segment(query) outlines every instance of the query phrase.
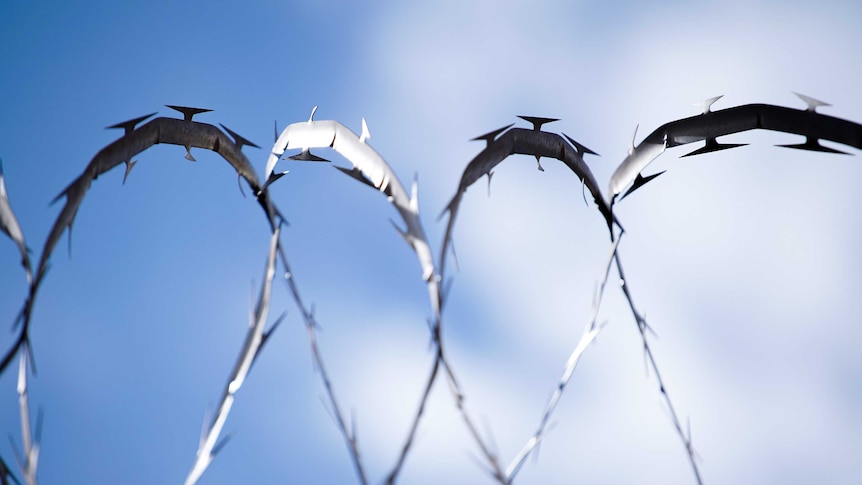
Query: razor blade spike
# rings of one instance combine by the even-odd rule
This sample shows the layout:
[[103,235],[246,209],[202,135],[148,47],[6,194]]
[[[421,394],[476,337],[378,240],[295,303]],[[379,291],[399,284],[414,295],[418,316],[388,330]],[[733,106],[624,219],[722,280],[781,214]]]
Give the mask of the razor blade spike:
[[125,121],[106,127],[106,129],[117,129],[119,128],[124,129],[124,135],[128,135],[135,130],[136,125],[158,113],[154,112],[149,114]]
[[355,168],[346,168],[338,166],[333,166],[337,169],[343,173],[372,188],[377,189],[374,185],[359,169]]
[[368,128],[367,123],[365,118],[363,117],[361,121],[362,127],[362,131],[358,141],[361,143],[366,143],[366,139],[367,140],[371,138],[370,130]]
[[312,154],[308,148],[303,148],[300,153],[292,156],[286,157],[292,160],[301,161],[326,162],[331,162],[324,158]]
[[273,183],[285,175],[289,173],[289,171],[284,171],[279,173],[273,172],[259,190],[256,195],[258,197]]
[[[794,92],[792,93],[801,99],[801,100],[805,102],[807,106],[806,111],[812,112],[816,112],[816,108],[820,107],[833,106],[830,104],[800,93]],[[843,153],[842,151],[838,153]]]
[[633,154],[635,149],[635,142],[639,125],[640,124],[636,124],[636,126],[632,135],[632,137],[630,145],[628,152],[629,155]]
[[775,145],[782,147],[795,149],[811,151],[827,153],[843,154],[847,154],[849,153],[822,145],[817,138],[807,137],[806,142],[798,144],[793,144]]
[[183,114],[184,118],[184,121],[192,121],[193,116],[197,114],[213,111],[211,109],[199,108],[182,106],[172,105],[166,105],[166,107],[170,108]]
[[488,146],[502,133],[514,125],[512,122],[511,124],[476,137],[469,141],[474,141],[485,140]]
[[[127,136],[134,131],[137,125],[147,119],[158,113],[154,112],[149,114],[125,121],[106,127],[106,129],[124,129],[124,136]],[[123,184],[124,186],[132,168],[137,162],[137,161],[124,160],[125,166],[125,171],[123,179]]]
[[551,118],[540,117],[524,116],[519,115],[518,118],[519,118],[533,124],[533,131],[540,131],[543,124],[559,121],[559,119]]
[[410,204],[410,208],[414,213],[418,215],[419,210],[418,187],[418,172],[415,172],[413,180],[411,186]]
[[725,144],[717,142],[715,138],[706,138],[706,144],[702,147],[681,156],[685,157],[703,154],[728,149],[734,148],[742,146],[746,146],[749,145],[744,143],[740,144]]
[[318,107],[316,104],[312,109],[311,113],[307,122],[308,123],[312,123],[313,121],[313,117],[318,108]]
[[186,145],[187,146],[184,146],[186,150],[186,153],[184,158],[190,161],[195,162],[196,162],[196,159],[191,155],[190,146]]
[[694,105],[701,108],[702,112],[701,114],[708,114],[711,110],[711,106],[725,95],[720,95],[718,96],[712,97],[696,103]]
[[638,174],[633,182],[631,187],[620,197],[620,201],[627,197],[636,190],[652,180],[666,172],[667,171],[663,171],[647,176],[643,176],[642,174]]
[[563,135],[578,151],[581,155],[590,154],[600,156],[597,152],[594,151],[579,143],[569,136],[563,133]]
[[137,160],[129,161],[130,160],[126,160],[124,161],[125,165],[125,170],[123,180],[123,185],[125,185],[127,179],[132,169],[135,165],[137,162]]
[[222,128],[234,139],[234,143],[241,149],[244,145],[250,146],[256,148],[261,148],[252,142],[233,131],[224,125],[219,123]]
[[536,159],[537,163],[537,166],[538,170],[543,172],[545,171],[541,164],[540,159],[541,158],[540,155],[534,155]]

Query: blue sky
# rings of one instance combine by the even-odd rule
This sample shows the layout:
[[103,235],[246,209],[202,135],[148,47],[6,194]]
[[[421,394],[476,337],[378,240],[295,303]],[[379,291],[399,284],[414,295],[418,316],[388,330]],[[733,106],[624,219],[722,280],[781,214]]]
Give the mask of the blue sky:
[[[635,2],[380,2],[364,6],[353,2],[183,2],[0,3],[0,148],[9,196],[36,256],[60,207],[47,205],[119,131],[102,128],[150,112],[174,116],[165,103],[214,109],[197,120],[226,125],[264,148],[244,150],[262,173],[274,127],[305,120],[317,104],[316,119],[336,119],[358,132],[365,116],[376,148],[406,183],[418,172],[423,220],[436,254],[444,226],[435,219],[454,193],[462,170],[482,146],[467,140],[528,115],[562,118],[546,129],[566,133],[603,156],[587,158],[602,187],[626,153],[635,124],[641,138],[662,123],[695,114],[697,101],[724,93],[714,110],[755,101],[804,108],[791,90],[833,103],[820,112],[861,122],[858,5],[853,2]],[[771,146],[799,141],[793,136],[750,131],[727,139],[752,146],[681,160],[687,147],[667,151],[647,172],[667,172],[616,208],[628,232],[619,248],[636,302],[658,334],[653,348],[679,413],[690,422],[706,483],[853,483],[862,473],[862,383],[859,228],[859,157],[800,152]],[[240,195],[233,169],[213,154],[195,150],[196,164],[184,160],[182,147],[158,146],[142,153],[125,186],[120,168],[96,180],[75,221],[70,256],[62,239],[37,302],[32,331],[39,374],[31,383],[31,401],[45,412],[40,474],[42,483],[167,483],[182,481],[193,462],[205,409],[214,407],[246,333],[250,294],[260,283],[268,240],[266,223],[254,201]],[[526,443],[583,327],[608,248],[599,212],[582,202],[579,182],[560,164],[516,157],[497,168],[488,198],[484,181],[467,191],[454,235],[460,266],[444,315],[446,343],[473,414],[491,434],[504,463]],[[302,293],[317,309],[322,349],[341,402],[354,416],[371,481],[379,482],[395,461],[432,360],[425,321],[430,311],[416,258],[388,222],[397,215],[383,197],[324,165],[279,162],[292,173],[273,186],[273,196],[291,223],[282,238]],[[653,378],[647,376],[636,328],[618,288],[609,285],[600,319],[609,323],[581,361],[539,454],[519,475],[518,483],[694,483]],[[301,320],[282,286],[276,286],[273,314],[289,313],[241,390],[226,427],[234,435],[200,483],[356,483],[346,449],[323,404]],[[401,483],[489,483],[445,385],[437,385]],[[11,324],[27,292],[13,243],[0,241],[0,319]],[[14,375],[0,375],[0,426],[20,444]],[[0,454],[13,461],[8,444]]]

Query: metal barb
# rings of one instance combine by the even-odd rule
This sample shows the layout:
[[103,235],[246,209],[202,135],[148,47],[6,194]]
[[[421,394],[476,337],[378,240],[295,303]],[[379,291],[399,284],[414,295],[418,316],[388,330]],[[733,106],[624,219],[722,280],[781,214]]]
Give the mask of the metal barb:
[[359,169],[355,168],[346,168],[338,166],[333,166],[337,169],[343,173],[357,180],[362,183],[371,187],[377,190],[377,187],[375,187],[371,180],[368,179]]
[[270,185],[285,175],[289,173],[289,171],[284,171],[279,173],[272,173],[260,189],[256,196],[260,196]]
[[115,129],[120,128],[124,129],[124,135],[127,135],[134,131],[137,124],[157,114],[157,111],[149,114],[125,121],[106,127],[106,129]]
[[538,170],[544,172],[544,168],[542,166],[540,162],[540,157],[539,155],[535,155],[538,167],[537,166]]
[[812,112],[816,112],[816,107],[827,106],[831,106],[831,104],[827,103],[811,97],[795,92],[792,93],[798,97],[807,104],[806,111]]
[[256,148],[260,148],[260,147],[247,139],[236,133],[224,125],[219,123],[222,128],[234,139],[234,143],[241,149],[243,145],[250,146]]
[[829,147],[821,145],[817,138],[807,137],[806,142],[799,144],[795,144],[775,145],[777,146],[803,150],[827,153],[844,154],[849,154],[846,152]]
[[633,133],[631,142],[628,153],[630,155],[632,155],[635,149],[635,142],[638,129],[640,124],[636,124],[636,126]]
[[474,138],[469,141],[473,141],[486,140],[488,147],[496,138],[496,137],[514,125],[514,122],[506,126],[492,131]]
[[286,157],[292,160],[303,161],[326,162],[331,162],[324,158],[315,155],[311,153],[309,149],[305,148],[298,154],[292,156]]
[[563,135],[577,150],[581,155],[588,154],[596,155],[597,156],[601,156],[596,152],[579,143],[564,133]]
[[367,140],[371,138],[370,130],[368,128],[365,118],[362,118],[362,131],[358,141],[361,143],[365,143],[366,141]]
[[702,111],[701,115],[709,113],[712,105],[717,101],[723,97],[723,94],[718,96],[712,97],[696,103],[693,105],[700,107]]
[[170,108],[183,114],[184,116],[184,121],[192,121],[193,116],[197,114],[213,111],[210,109],[198,108],[181,106],[171,105],[166,105],[166,107]]
[[195,162],[196,162],[196,160],[191,154],[190,150],[190,146],[185,146],[186,150],[185,160],[186,159],[190,161]]
[[132,169],[137,162],[137,160],[129,161],[130,160],[126,160],[124,161],[125,165],[125,171],[122,184],[125,185],[127,179]]
[[717,142],[715,138],[706,138],[706,144],[702,147],[697,149],[682,156],[682,157],[686,157],[696,155],[704,154],[706,153],[744,146],[746,146],[749,144],[725,144]]
[[632,186],[619,198],[622,200],[633,192],[647,183],[652,180],[666,172],[662,171],[655,174],[644,177],[642,174],[638,174],[633,182]]
[[309,123],[313,122],[313,117],[318,108],[318,107],[316,104],[312,109],[311,113],[309,117],[308,122]]
[[[119,128],[124,130],[124,136],[127,136],[135,131],[136,125],[158,113],[154,112],[149,114],[125,121],[106,127],[106,129],[117,129]],[[123,179],[123,184],[124,186],[131,170],[136,163],[136,161],[124,160],[125,166],[125,171]]]
[[534,131],[541,131],[541,125],[552,122],[559,121],[559,119],[539,117],[523,116],[519,115],[518,117],[532,124]]

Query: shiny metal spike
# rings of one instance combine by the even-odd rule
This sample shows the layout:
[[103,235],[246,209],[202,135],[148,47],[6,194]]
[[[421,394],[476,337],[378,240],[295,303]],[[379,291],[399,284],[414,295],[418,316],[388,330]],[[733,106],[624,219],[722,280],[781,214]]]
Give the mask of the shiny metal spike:
[[367,140],[371,138],[371,135],[366,122],[365,118],[362,118],[362,131],[358,141],[361,143],[365,143],[366,141]]
[[694,104],[696,106],[700,107],[702,111],[701,115],[709,113],[712,105],[717,101],[723,97],[723,94],[715,97],[709,98]]
[[795,92],[792,93],[798,97],[807,104],[806,111],[815,112],[816,108],[826,106],[831,106],[831,104],[827,103],[805,95]]

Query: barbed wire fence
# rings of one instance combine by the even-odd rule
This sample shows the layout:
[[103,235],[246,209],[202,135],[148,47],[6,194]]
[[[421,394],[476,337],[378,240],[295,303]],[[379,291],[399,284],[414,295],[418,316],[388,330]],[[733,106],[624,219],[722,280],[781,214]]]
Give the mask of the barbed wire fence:
[[[66,201],[51,229],[34,270],[25,238],[8,198],[0,161],[0,229],[17,245],[28,286],[28,295],[13,324],[17,334],[0,362],[0,374],[9,370],[17,357],[21,444],[13,449],[21,480],[0,453],[0,483],[37,484],[41,427],[41,411],[33,427],[28,392],[28,376],[34,367],[30,329],[35,301],[52,254],[63,233],[70,230],[85,196],[95,178],[121,164],[125,165],[124,182],[137,162],[134,157],[157,143],[184,146],[187,160],[193,160],[192,148],[215,151],[236,170],[241,191],[243,179],[264,212],[270,233],[263,280],[241,351],[227,379],[215,414],[205,422],[197,453],[184,483],[195,484],[228,440],[221,433],[235,399],[260,352],[285,315],[269,324],[270,302],[278,266],[283,270],[283,280],[304,321],[315,368],[324,388],[329,409],[342,436],[360,484],[376,481],[367,475],[353,421],[349,420],[339,403],[318,342],[315,310],[304,302],[280,238],[284,218],[270,195],[269,188],[288,172],[274,170],[288,150],[300,150],[287,160],[329,162],[311,150],[333,149],[353,166],[336,169],[382,193],[396,210],[404,227],[392,224],[416,255],[432,312],[428,327],[433,350],[430,370],[398,455],[383,481],[394,484],[409,457],[433,387],[440,377],[447,383],[453,403],[480,453],[482,463],[495,483],[513,484],[526,459],[535,452],[582,355],[604,327],[597,320],[613,266],[617,268],[618,284],[628,304],[642,342],[644,356],[692,469],[694,483],[703,483],[689,427],[684,427],[667,389],[649,341],[652,330],[634,302],[618,249],[625,229],[612,210],[616,204],[660,174],[644,175],[643,170],[668,148],[703,141],[704,145],[683,157],[742,146],[717,142],[719,136],[761,129],[805,136],[804,143],[781,145],[789,148],[834,153],[844,153],[820,143],[822,139],[862,150],[862,125],[819,113],[816,109],[829,104],[798,94],[807,106],[803,110],[764,104],[751,104],[714,111],[710,107],[721,97],[704,100],[701,114],[663,124],[637,144],[633,138],[629,153],[612,176],[605,196],[583,157],[597,154],[568,135],[543,131],[543,126],[557,119],[521,116],[532,128],[513,127],[514,123],[475,138],[487,144],[465,167],[455,194],[442,213],[448,217],[439,254],[436,260],[420,218],[418,183],[414,178],[409,192],[383,157],[368,142],[371,134],[363,118],[359,135],[335,120],[314,121],[315,106],[308,120],[288,125],[278,136],[268,156],[263,177],[259,178],[241,148],[257,145],[221,124],[221,129],[192,119],[211,110],[168,105],[183,115],[182,119],[159,117],[146,122],[156,112],[110,126],[124,131],[123,136],[98,152],[82,173],[54,199]],[[445,271],[452,246],[455,224],[464,192],[484,176],[491,180],[495,167],[512,155],[534,156],[540,171],[542,158],[559,160],[573,172],[590,195],[608,229],[610,243],[582,335],[571,352],[534,431],[519,452],[507,462],[495,453],[488,439],[479,430],[466,403],[467,391],[461,384],[445,350],[443,314],[452,278]]]

